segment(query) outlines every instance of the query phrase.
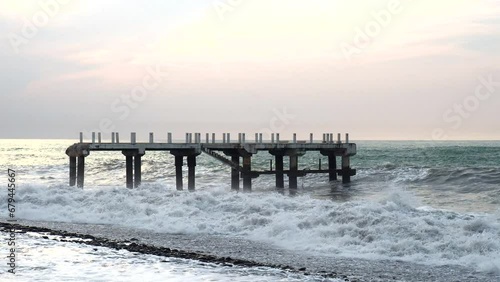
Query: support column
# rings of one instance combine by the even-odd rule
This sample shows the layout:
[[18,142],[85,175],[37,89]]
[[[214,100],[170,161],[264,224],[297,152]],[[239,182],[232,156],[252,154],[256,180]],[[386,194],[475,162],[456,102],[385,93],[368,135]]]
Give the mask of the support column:
[[190,191],[194,191],[195,189],[195,174],[196,160],[196,156],[194,155],[189,155],[191,156],[187,156],[188,172],[188,190]]
[[77,179],[77,187],[82,188],[84,187],[84,177],[85,161],[85,157],[83,156],[79,156],[78,159]]
[[[239,172],[237,169],[231,168],[231,189],[237,191],[239,190],[239,176],[240,178]],[[239,155],[235,154],[231,156],[231,161],[234,163],[239,165]]]
[[278,153],[275,157],[276,179],[276,187],[280,189],[283,189],[284,187],[284,182],[283,163],[283,155],[278,155]]
[[336,166],[337,168],[336,162],[336,158],[335,154],[329,154],[328,156],[329,174],[329,180],[332,181],[337,180],[337,171]]
[[[297,183],[298,165],[298,155],[292,154],[294,155],[290,155],[290,171],[288,175],[289,177],[289,189],[296,191],[297,187]],[[292,193],[292,191],[289,192]]]
[[126,187],[129,188],[133,188],[133,156],[131,155],[126,155]]
[[142,170],[141,172],[142,161],[141,159],[143,155],[142,154],[138,154],[134,156],[134,187],[136,188],[140,186],[142,181]]
[[179,190],[183,190],[183,177],[182,172],[183,160],[183,156],[175,156],[176,177],[176,189]]
[[71,186],[75,186],[76,182],[77,172],[77,161],[76,157],[69,157],[70,161],[69,168],[69,185]]
[[349,183],[351,182],[350,178],[351,178],[350,159],[350,157],[348,156],[342,156],[342,182],[345,183]]
[[243,176],[243,191],[248,192],[250,192],[252,187],[252,179],[250,174],[251,170],[251,155],[246,155],[248,156],[243,156],[243,167],[244,171]]

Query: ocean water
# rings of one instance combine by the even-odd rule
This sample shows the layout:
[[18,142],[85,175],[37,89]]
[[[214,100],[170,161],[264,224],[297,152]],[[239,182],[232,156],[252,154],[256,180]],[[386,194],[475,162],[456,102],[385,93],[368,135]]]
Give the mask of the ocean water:
[[[0,165],[4,171],[4,181],[7,185],[7,167],[17,172],[16,217],[24,220],[109,225],[169,234],[212,235],[234,238],[244,238],[272,245],[280,249],[320,256],[327,256],[374,261],[399,261],[430,266],[457,266],[500,279],[500,142],[482,142],[368,141],[358,142],[358,154],[351,159],[351,166],[359,171],[350,184],[328,183],[326,175],[309,175],[299,179],[298,196],[276,194],[273,176],[262,176],[253,180],[253,193],[236,193],[230,191],[230,169],[205,155],[198,157],[196,192],[175,191],[173,157],[165,152],[148,152],[143,158],[143,185],[137,189],[125,189],[125,157],[118,152],[93,152],[86,159],[85,189],[68,186],[68,159],[64,151],[74,140],[0,140]],[[187,274],[217,280],[245,281],[245,274],[253,275],[250,281],[286,281],[303,278],[289,277],[274,270],[239,270],[210,267],[213,271],[209,271],[193,262],[173,261],[160,266],[153,264],[159,276],[164,272],[171,279],[180,279]],[[103,255],[91,258],[113,264],[120,260],[122,265],[147,265],[147,261],[160,259],[147,256],[114,255],[111,250],[102,250]],[[36,264],[45,258],[35,255],[38,245],[50,244],[32,235],[25,235],[27,244],[24,252],[31,257],[30,263],[35,266],[23,270],[28,278],[37,271]],[[320,157],[325,166],[328,160],[316,153],[309,153],[299,159],[299,168],[317,168]],[[260,153],[252,159],[252,169],[267,169],[271,155]],[[67,243],[53,248],[67,248],[69,252],[86,252],[85,248]],[[6,211],[7,192],[0,194],[0,209]],[[46,271],[46,275],[58,275],[55,267]],[[176,272],[167,270],[178,269],[181,276],[175,278]],[[0,216],[4,220],[6,213],[2,212]]]

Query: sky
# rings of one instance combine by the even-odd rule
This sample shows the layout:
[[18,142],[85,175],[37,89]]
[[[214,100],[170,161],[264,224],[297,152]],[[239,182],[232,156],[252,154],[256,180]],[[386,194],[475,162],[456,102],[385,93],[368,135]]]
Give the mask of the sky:
[[355,140],[500,140],[500,0],[413,0],[218,0],[194,1],[155,0],[145,1],[123,0],[0,0],[0,90],[1,112],[0,138],[78,138],[78,133],[101,132],[106,139],[115,131],[126,137],[131,132],[137,132],[139,140],[148,138],[148,131],[162,139],[170,132],[180,140],[186,132],[246,134],[278,132],[287,140],[296,132],[299,139],[307,139],[312,132],[319,138],[323,132],[348,133]]

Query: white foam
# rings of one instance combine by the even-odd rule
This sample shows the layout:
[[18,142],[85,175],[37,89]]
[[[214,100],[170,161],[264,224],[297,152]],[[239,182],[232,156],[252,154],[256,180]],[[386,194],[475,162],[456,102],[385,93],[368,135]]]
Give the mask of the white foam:
[[[329,255],[375,259],[397,259],[435,265],[452,264],[471,266],[482,271],[497,273],[500,266],[500,217],[496,214],[472,215],[440,210],[416,208],[420,205],[411,194],[394,189],[383,198],[343,203],[314,199],[307,196],[289,197],[272,193],[233,193],[219,189],[208,191],[198,191],[194,193],[169,191],[158,185],[144,186],[140,189],[106,187],[82,190],[68,187],[45,187],[28,185],[18,189],[16,216],[26,219],[83,223],[112,224],[171,233],[193,233],[222,234],[232,236],[244,236],[253,240],[270,242],[283,248]],[[0,195],[0,203],[6,203],[6,195]]]

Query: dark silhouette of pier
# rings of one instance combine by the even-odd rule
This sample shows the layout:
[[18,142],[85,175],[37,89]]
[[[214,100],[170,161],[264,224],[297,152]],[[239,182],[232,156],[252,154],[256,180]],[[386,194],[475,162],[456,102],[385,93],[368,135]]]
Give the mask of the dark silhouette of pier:
[[[315,141],[311,133],[309,140],[298,141],[295,133],[291,141],[280,141],[279,133],[271,134],[271,140],[262,141],[262,134],[255,134],[255,140],[247,141],[244,133],[238,133],[238,140],[231,140],[229,133],[224,133],[221,140],[217,140],[214,133],[205,135],[206,139],[202,140],[200,133],[190,133],[186,133],[185,142],[172,142],[172,134],[168,132],[166,144],[154,142],[153,133],[149,134],[149,142],[136,143],[136,133],[131,133],[130,142],[120,143],[119,134],[113,132],[109,143],[101,142],[101,134],[92,133],[92,142],[83,142],[83,134],[80,132],[80,142],[72,145],[65,151],[69,158],[69,182],[70,186],[84,187],[85,158],[93,151],[119,151],[125,156],[126,168],[126,187],[131,188],[140,186],[142,177],[141,159],[147,151],[168,151],[175,157],[176,177],[176,190],[183,190],[183,181],[182,168],[185,158],[187,158],[188,174],[188,190],[195,190],[195,171],[197,156],[204,153],[230,167],[231,175],[231,189],[240,190],[240,177],[243,184],[243,191],[251,191],[252,185],[252,179],[264,174],[274,174],[276,179],[276,187],[280,189],[284,188],[284,175],[288,176],[290,192],[297,189],[297,178],[310,173],[323,173],[328,175],[330,181],[337,180],[337,176],[342,176],[342,183],[349,183],[356,172],[350,165],[350,157],[356,155],[356,143],[349,143],[349,135],[345,134],[345,140],[341,141],[341,135],[337,134],[337,140],[333,140],[333,134],[325,132],[321,141]],[[318,169],[305,169],[299,170],[298,159],[309,151],[318,151],[323,155],[328,157],[328,169],[322,169],[320,161]],[[269,170],[256,171],[252,169],[252,156],[260,151],[267,151],[274,156],[275,166],[273,171],[272,161]],[[285,157],[289,158],[289,169],[284,169],[283,161]],[[337,166],[337,158],[340,158],[340,167]]]

